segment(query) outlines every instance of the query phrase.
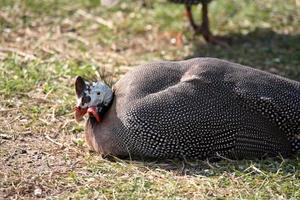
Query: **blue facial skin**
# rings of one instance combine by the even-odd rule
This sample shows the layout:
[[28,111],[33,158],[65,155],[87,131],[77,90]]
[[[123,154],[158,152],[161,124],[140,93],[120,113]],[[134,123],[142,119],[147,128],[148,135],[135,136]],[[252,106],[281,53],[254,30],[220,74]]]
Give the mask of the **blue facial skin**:
[[99,113],[102,106],[107,106],[111,100],[113,95],[112,89],[108,86],[102,82],[98,81],[96,82],[94,82],[90,83],[86,82],[86,86],[82,96],[77,98],[77,106],[81,108],[97,107]]

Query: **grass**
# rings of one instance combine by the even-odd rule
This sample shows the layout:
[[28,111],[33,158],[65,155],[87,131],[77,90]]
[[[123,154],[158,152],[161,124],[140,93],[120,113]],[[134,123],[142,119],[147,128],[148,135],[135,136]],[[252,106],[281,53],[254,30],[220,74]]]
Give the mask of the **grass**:
[[224,160],[219,162],[201,161],[190,162],[184,169],[182,162],[177,160],[155,161],[104,160],[99,155],[89,152],[82,136],[84,125],[75,123],[72,112],[75,102],[73,82],[76,75],[81,75],[89,79],[109,79],[114,83],[125,73],[136,65],[156,60],[179,60],[197,56],[217,57],[248,65],[282,75],[300,81],[300,5],[298,0],[289,0],[284,2],[277,0],[255,1],[217,0],[210,4],[210,16],[213,33],[220,35],[224,35],[233,39],[230,48],[223,48],[205,43],[201,37],[194,36],[184,16],[183,6],[161,1],[149,2],[145,8],[140,2],[123,1],[113,8],[102,7],[98,0],[42,0],[1,0],[0,5],[0,156],[0,198],[23,199],[42,198],[69,199],[89,199],[93,198],[106,199],[300,199],[300,164],[299,157],[288,159],[247,160],[237,161]]

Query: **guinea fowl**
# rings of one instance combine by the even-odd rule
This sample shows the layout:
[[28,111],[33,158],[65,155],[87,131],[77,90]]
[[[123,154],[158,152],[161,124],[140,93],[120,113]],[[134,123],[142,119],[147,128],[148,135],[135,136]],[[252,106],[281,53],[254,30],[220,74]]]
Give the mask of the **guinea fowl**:
[[[217,38],[218,37],[213,36],[210,30],[209,24],[208,11],[208,4],[212,1],[210,0],[168,0],[175,3],[180,3],[185,4],[187,16],[189,20],[190,24],[194,30],[196,34],[202,34],[204,38],[207,42],[224,45],[224,43]],[[196,24],[193,17],[192,10],[192,5],[197,5],[201,3],[202,5],[202,24],[200,25]]]
[[104,155],[148,157],[160,158],[201,159],[219,156],[235,159],[250,158],[261,158],[265,156],[275,156],[280,154],[285,157],[299,151],[300,143],[299,137],[300,129],[300,83],[273,74],[219,59],[209,58],[197,58],[189,60],[176,62],[157,62],[139,66],[129,72],[114,85],[112,89],[100,81],[88,83],[80,77],[76,78],[75,87],[78,100],[75,115],[76,120],[80,120],[87,112],[89,115],[85,129],[87,143],[94,150]]

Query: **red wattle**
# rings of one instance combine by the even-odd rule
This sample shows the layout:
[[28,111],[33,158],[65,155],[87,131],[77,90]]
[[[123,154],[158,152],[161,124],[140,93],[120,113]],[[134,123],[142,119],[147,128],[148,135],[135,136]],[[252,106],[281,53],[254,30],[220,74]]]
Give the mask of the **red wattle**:
[[83,117],[86,113],[87,112],[87,108],[85,108],[75,107],[75,117],[76,121],[78,121],[79,122]]
[[95,117],[97,122],[100,122],[101,120],[101,119],[97,111],[97,107],[89,107],[87,110],[87,112],[91,114]]

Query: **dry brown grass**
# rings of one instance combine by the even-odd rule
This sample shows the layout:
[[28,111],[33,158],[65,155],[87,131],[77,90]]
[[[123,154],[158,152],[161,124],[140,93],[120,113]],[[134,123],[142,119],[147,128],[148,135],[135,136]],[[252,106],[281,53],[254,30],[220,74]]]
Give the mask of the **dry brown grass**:
[[[200,161],[191,163],[183,169],[183,163],[179,161],[131,161],[102,159],[99,155],[89,152],[82,137],[83,125],[75,123],[72,114],[75,98],[73,90],[73,80],[76,75],[82,75],[88,78],[99,78],[104,75],[113,82],[117,80],[134,65],[160,59],[177,60],[196,55],[221,57],[246,64],[256,65],[268,70],[299,80],[300,70],[294,67],[300,64],[299,35],[300,31],[297,22],[299,11],[294,0],[288,0],[285,6],[274,0],[269,0],[263,5],[231,1],[229,7],[226,3],[212,4],[212,11],[229,20],[218,20],[214,13],[211,20],[215,25],[214,30],[221,34],[229,34],[233,30],[237,31],[230,37],[236,37],[236,44],[225,50],[219,47],[204,44],[202,40],[185,31],[190,30],[182,17],[182,7],[158,1],[153,8],[145,8],[127,1],[112,9],[103,8],[93,1],[85,1],[77,0],[72,3],[66,0],[54,1],[39,1],[35,0],[21,1],[16,0],[0,2],[0,158],[0,198],[7,199],[64,198],[135,199],[195,199],[270,198],[274,199],[299,198],[299,179],[300,163],[298,157],[290,160],[276,159],[261,161],[223,161],[215,163]],[[231,13],[237,12],[244,20],[225,13],[222,4]],[[277,20],[264,15],[269,8]],[[252,31],[266,26],[271,26],[267,31]],[[268,38],[272,38],[272,42],[268,43]],[[277,6],[272,10],[271,5]],[[257,11],[257,16],[252,14]]]

